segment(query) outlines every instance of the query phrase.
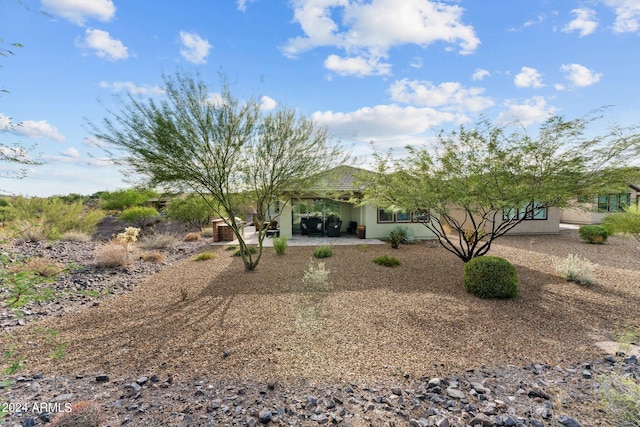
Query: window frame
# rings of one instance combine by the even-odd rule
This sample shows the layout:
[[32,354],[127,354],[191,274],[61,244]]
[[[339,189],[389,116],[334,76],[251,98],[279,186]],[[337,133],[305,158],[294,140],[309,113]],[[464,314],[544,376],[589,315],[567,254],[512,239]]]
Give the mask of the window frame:
[[503,221],[507,221],[516,218],[522,221],[542,221],[548,219],[548,206],[540,206],[535,203],[537,202],[531,202],[524,207],[512,208],[507,210],[503,210]]
[[[623,212],[625,207],[631,206],[631,193],[608,193],[606,194],[599,194],[597,200],[597,212],[604,213]],[[604,202],[600,202],[602,198],[606,198]],[[611,208],[615,207],[615,209]]]
[[[390,224],[399,223],[403,224],[428,222],[430,219],[430,215],[428,210],[404,211],[400,211],[396,212],[381,208],[377,208],[377,224]],[[388,219],[381,219],[381,213],[386,213],[389,215]]]

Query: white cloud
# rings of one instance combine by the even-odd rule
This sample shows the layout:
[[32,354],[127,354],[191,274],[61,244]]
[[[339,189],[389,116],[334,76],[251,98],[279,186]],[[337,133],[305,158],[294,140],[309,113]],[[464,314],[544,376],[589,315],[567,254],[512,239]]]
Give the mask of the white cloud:
[[247,4],[252,2],[254,0],[237,0],[237,9],[245,13]]
[[395,82],[390,86],[389,90],[392,100],[403,103],[426,107],[442,107],[447,110],[457,111],[461,112],[468,111],[476,112],[481,111],[495,104],[490,98],[483,96],[484,89],[475,87],[469,88],[464,88],[459,82],[444,82],[436,86],[432,82],[403,79]]
[[65,157],[76,159],[80,158],[80,154],[78,150],[73,147],[69,147],[69,148],[61,152],[61,155]]
[[420,69],[423,67],[423,59],[420,57],[415,56],[409,63],[409,66],[413,68]]
[[478,81],[482,80],[486,77],[490,77],[490,72],[487,70],[478,68],[478,70],[477,68],[472,76],[472,80],[474,81]]
[[567,65],[562,65],[561,69],[565,74],[565,78],[570,81],[574,85],[580,87],[586,87],[594,84],[598,82],[603,75],[600,73],[595,73],[591,70],[584,66],[579,64],[569,64]]
[[596,17],[596,13],[594,10],[587,8],[578,8],[571,11],[576,17],[566,25],[562,30],[564,32],[568,32],[579,31],[581,37],[592,34],[595,30],[598,24]]
[[[430,0],[373,0],[366,2],[351,0],[294,0],[294,20],[299,23],[305,35],[289,39],[283,50],[286,56],[294,57],[301,53],[320,46],[331,46],[345,51],[346,60],[334,54],[325,62],[325,66],[333,66],[335,70],[342,70],[344,74],[353,74],[345,71],[355,68],[361,71],[369,71],[375,74],[387,73],[386,69],[373,66],[379,58],[386,58],[391,47],[407,44],[414,44],[425,47],[437,42],[442,42],[458,46],[460,54],[471,54],[480,43],[472,26],[463,24],[462,19],[463,9],[456,5],[450,5]],[[342,11],[340,23],[333,20]],[[355,64],[345,61],[358,58],[359,62]]]
[[15,134],[34,139],[49,139],[60,142],[64,142],[66,138],[58,132],[58,129],[52,126],[45,120],[36,121],[30,120],[26,120],[18,123],[13,126],[10,131]]
[[98,57],[113,60],[119,60],[129,58],[128,49],[120,40],[112,39],[109,33],[105,31],[96,29],[86,29],[85,34],[85,41],[78,43],[78,46],[95,50]]
[[126,91],[132,94],[137,95],[161,95],[165,93],[165,91],[162,87],[158,86],[144,85],[136,85],[135,83],[128,81],[118,81],[111,83],[105,81],[100,81],[99,86],[103,88],[109,89],[115,92],[119,92]]
[[371,75],[390,75],[391,64],[387,63],[381,63],[379,57],[372,57],[366,58],[362,56],[346,58],[342,58],[337,55],[329,55],[325,61],[324,64],[327,69],[340,75],[353,75],[360,77]]
[[616,14],[616,19],[613,28],[614,32],[636,32],[640,30],[640,2],[637,0],[604,0],[605,4],[610,7],[613,8]]
[[497,125],[506,125],[515,122],[519,122],[524,126],[528,126],[534,123],[539,123],[549,118],[549,116],[556,112],[556,108],[547,105],[546,101],[543,97],[536,96],[529,99],[524,102],[519,104],[512,101],[506,101],[505,104],[507,111],[501,113],[496,121]]
[[403,107],[393,104],[362,108],[352,112],[342,113],[329,111],[312,113],[311,117],[314,121],[327,125],[331,133],[335,135],[354,135],[351,139],[359,141],[382,140],[405,140],[408,136],[420,134],[444,122],[456,121],[459,117],[452,113],[438,111],[432,108]]
[[47,11],[60,16],[82,27],[88,18],[95,18],[101,21],[106,22],[110,21],[115,14],[116,8],[111,0],[42,0],[42,6]]
[[541,80],[541,75],[536,69],[528,67],[522,67],[521,72],[516,75],[514,79],[514,82],[517,87],[522,88],[530,87],[539,88],[544,86]]
[[11,118],[7,116],[2,113],[0,113],[0,130],[7,130],[12,126],[12,122]]
[[261,99],[261,106],[260,108],[264,111],[270,111],[276,108],[277,104],[277,102],[273,99],[268,96],[263,96]]
[[180,31],[180,40],[183,46],[183,48],[179,50],[182,57],[189,62],[196,64],[206,64],[206,59],[212,46],[206,39],[201,38],[198,34]]

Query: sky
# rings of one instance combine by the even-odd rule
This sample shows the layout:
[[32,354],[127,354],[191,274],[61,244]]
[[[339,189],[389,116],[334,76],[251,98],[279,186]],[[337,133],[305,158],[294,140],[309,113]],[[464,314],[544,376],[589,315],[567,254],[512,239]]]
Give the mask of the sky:
[[[179,71],[199,74],[215,96],[221,72],[228,78],[233,96],[243,100],[257,95],[265,111],[284,105],[327,126],[331,137],[343,142],[365,163],[373,148],[384,150],[424,143],[441,131],[472,125],[484,117],[499,126],[517,121],[533,130],[552,114],[574,119],[606,106],[603,126],[616,123],[627,127],[640,122],[640,0],[191,0],[180,2],[165,0],[0,0],[0,48],[6,55],[0,56],[0,139],[5,150],[15,144],[31,148],[29,154],[44,164],[28,167],[25,179],[0,179],[0,193],[40,197],[113,191],[131,186],[89,132],[87,122],[100,124],[117,96],[133,94],[141,99],[162,98],[163,74],[172,75]],[[0,162],[0,175],[5,175],[17,165]]]

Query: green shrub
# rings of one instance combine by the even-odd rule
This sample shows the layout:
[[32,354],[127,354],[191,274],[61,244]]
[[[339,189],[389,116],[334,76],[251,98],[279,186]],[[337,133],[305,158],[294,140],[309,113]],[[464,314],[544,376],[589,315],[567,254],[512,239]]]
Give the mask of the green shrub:
[[[247,246],[246,248],[245,255],[252,254],[256,254],[257,252],[257,248],[253,246]],[[242,255],[242,251],[241,249],[237,249],[233,254],[233,256],[240,256]]]
[[20,237],[30,240],[58,239],[65,233],[69,231],[83,232],[89,234],[93,234],[99,221],[104,218],[104,212],[84,206],[81,201],[68,203],[59,197],[43,198],[34,198],[16,197],[11,199],[11,203],[6,214],[9,222],[9,228]]
[[205,200],[201,195],[190,195],[183,198],[177,198],[170,201],[165,209],[168,218],[185,223],[191,227],[198,228],[203,228],[211,224],[211,220],[214,215],[212,207],[217,204],[210,197]]
[[213,252],[202,252],[195,256],[194,260],[197,261],[202,261],[214,259],[216,258],[216,254]]
[[606,242],[609,234],[606,228],[599,225],[584,225],[579,228],[579,235],[582,240],[589,243],[594,244],[601,244]]
[[118,190],[111,192],[100,192],[99,195],[101,202],[101,207],[106,210],[111,210],[122,211],[129,208],[144,205],[147,201],[158,197],[157,193],[153,191],[142,189],[134,189],[128,189]]
[[391,247],[397,250],[402,242],[402,234],[394,230],[390,232],[390,236]]
[[154,208],[144,207],[133,207],[125,210],[117,217],[123,221],[128,222],[137,226],[142,229],[146,228],[159,220],[159,215],[158,211]]
[[275,237],[277,238],[273,238],[273,244],[275,251],[277,255],[284,255],[286,249],[288,245],[288,240],[284,237]]
[[373,260],[376,264],[388,267],[392,267],[399,266],[400,262],[397,258],[388,256],[387,255],[383,255],[377,257]]
[[333,253],[332,250],[331,246],[325,245],[326,246],[321,246],[317,247],[314,249],[313,256],[317,258],[324,258],[331,257]]
[[464,287],[470,293],[481,298],[515,298],[518,294],[518,283],[517,272],[514,266],[506,260],[502,258],[493,256],[481,256],[472,259],[464,265]]

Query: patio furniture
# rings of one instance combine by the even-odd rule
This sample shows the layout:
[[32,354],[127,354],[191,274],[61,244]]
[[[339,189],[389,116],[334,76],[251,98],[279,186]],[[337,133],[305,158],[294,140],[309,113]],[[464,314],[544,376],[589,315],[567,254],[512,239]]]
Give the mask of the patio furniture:
[[321,218],[317,217],[310,217],[312,218],[308,218],[306,224],[308,228],[308,234],[310,238],[313,234],[320,234],[320,236],[323,236],[324,234],[323,226],[323,222]]
[[356,234],[357,232],[357,226],[358,226],[357,222],[353,221],[350,221],[347,228],[347,233],[352,234]]
[[272,220],[274,221],[271,221],[266,231],[266,237],[279,237],[280,235],[280,231],[278,225],[278,221]]
[[327,236],[330,237],[340,237],[341,233],[342,221],[338,221],[338,222],[334,224],[329,226],[327,230]]

